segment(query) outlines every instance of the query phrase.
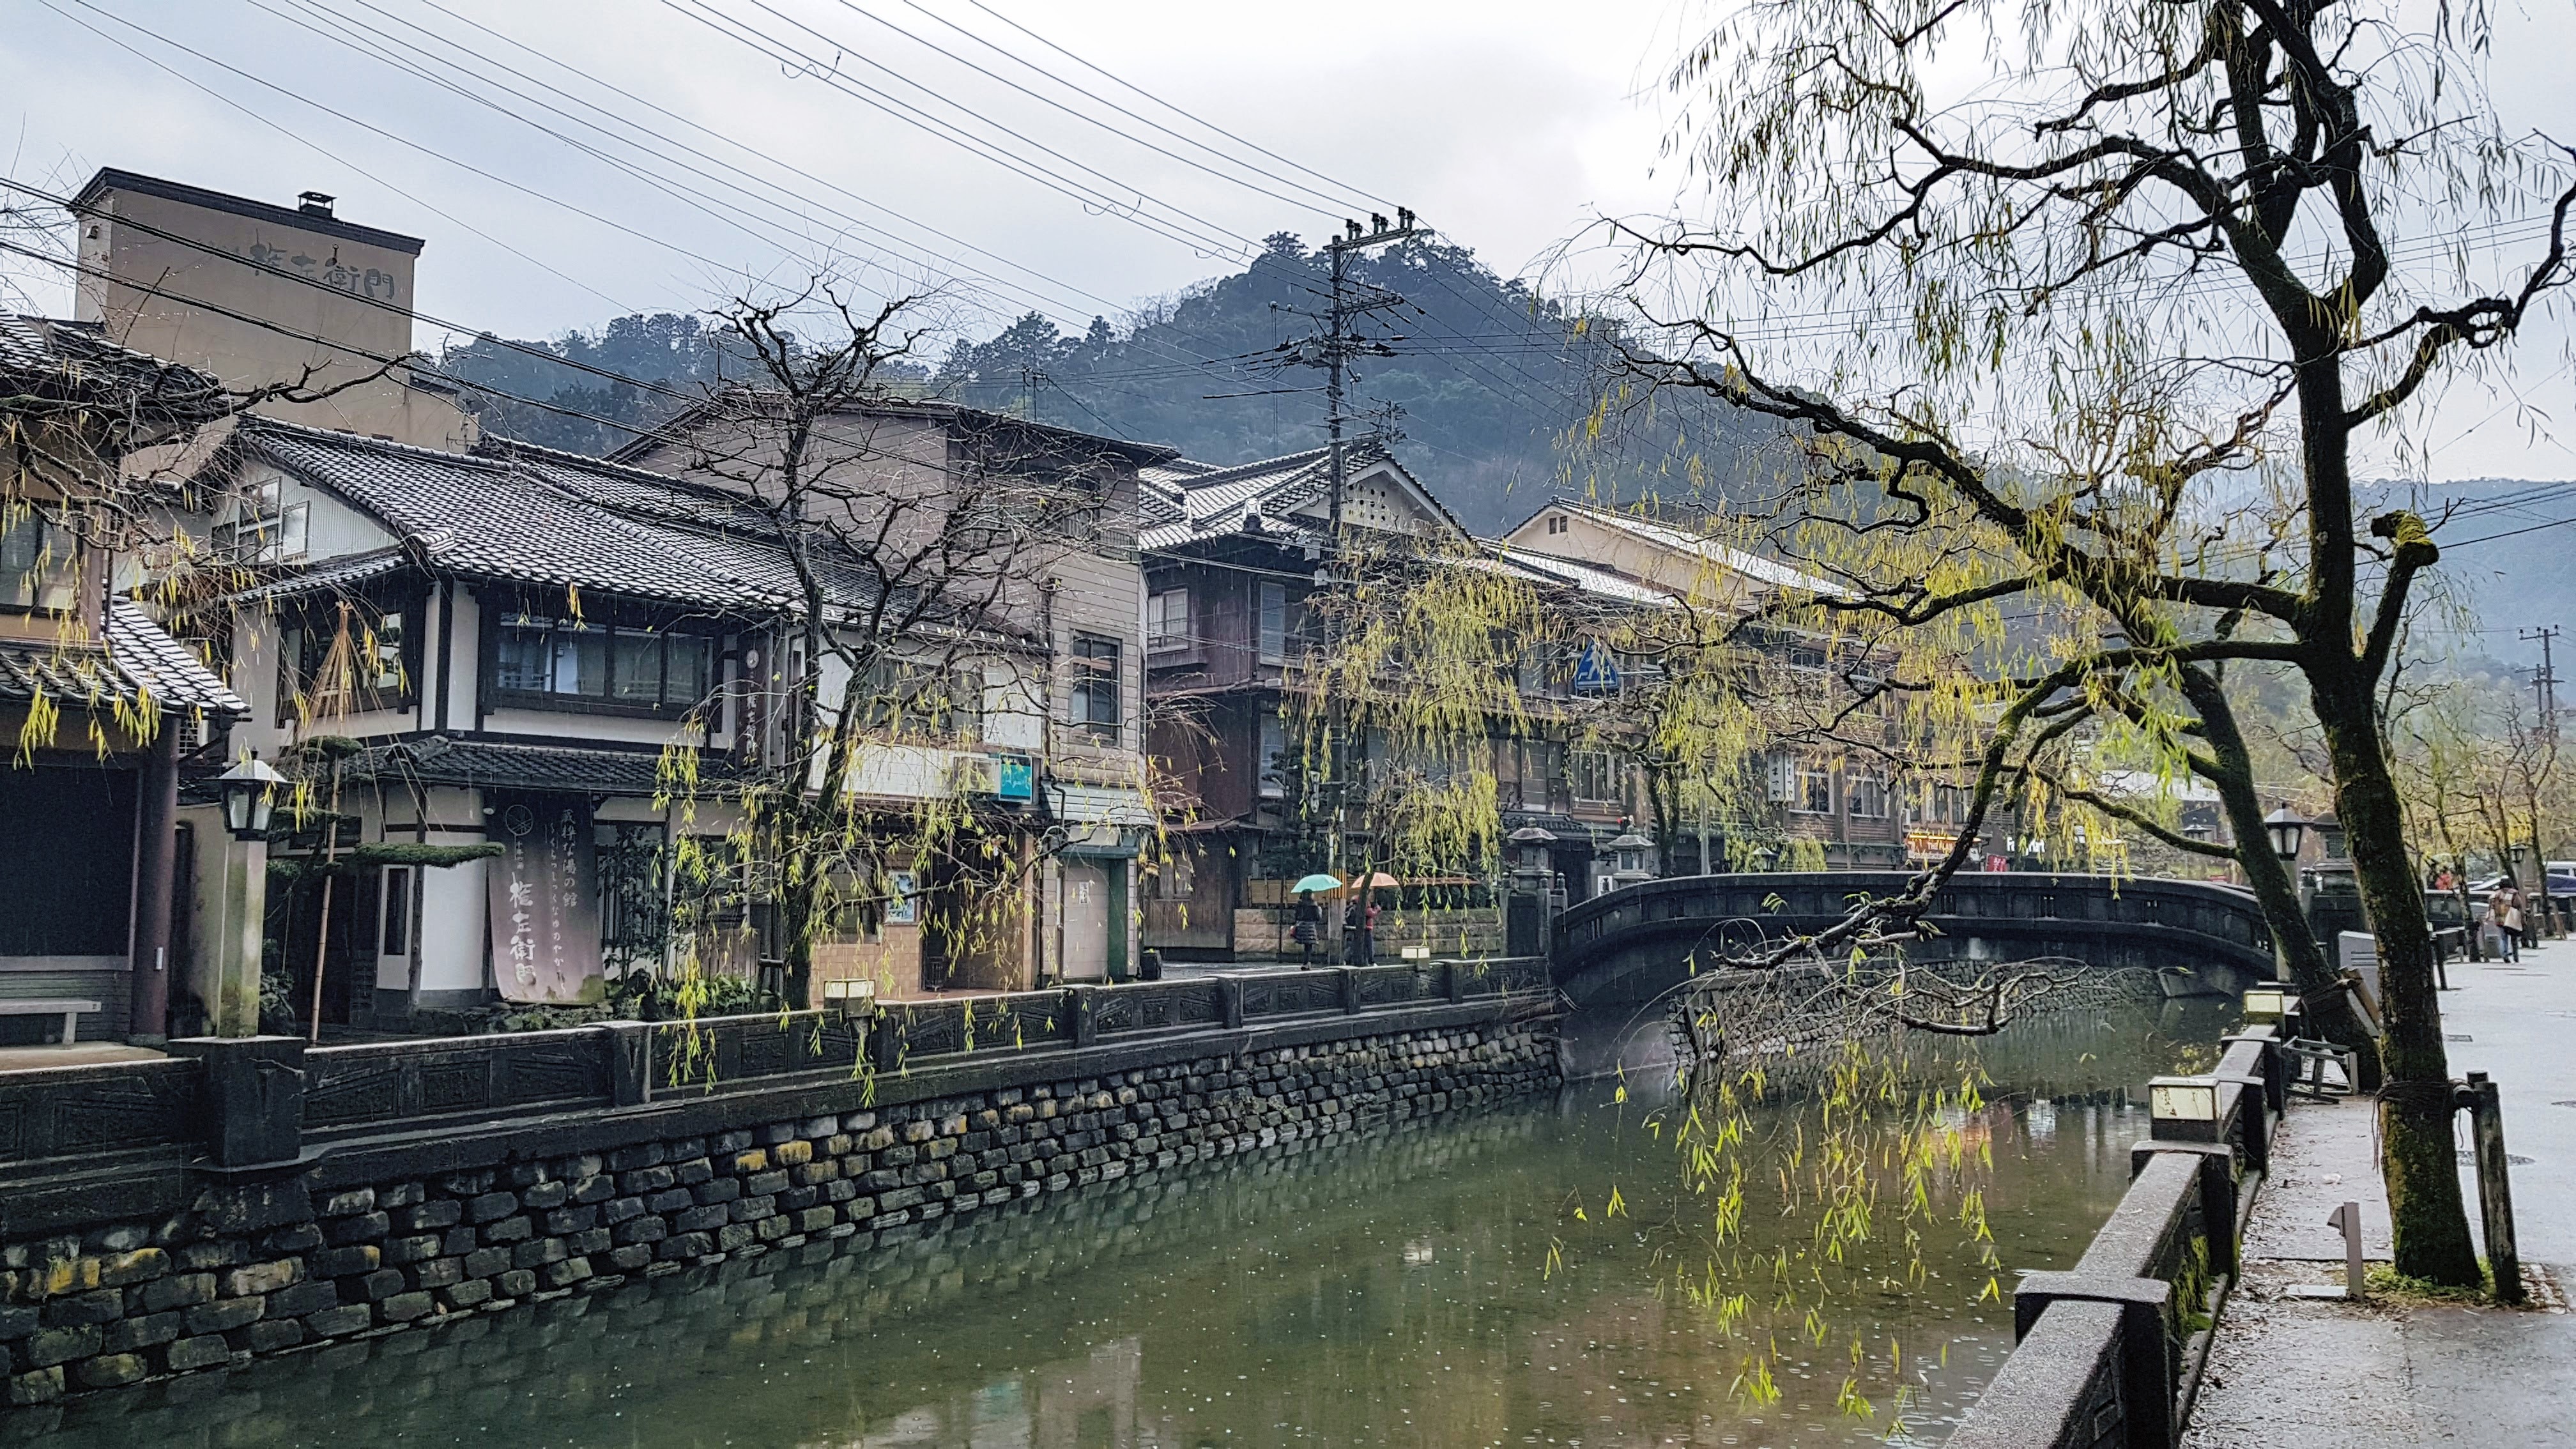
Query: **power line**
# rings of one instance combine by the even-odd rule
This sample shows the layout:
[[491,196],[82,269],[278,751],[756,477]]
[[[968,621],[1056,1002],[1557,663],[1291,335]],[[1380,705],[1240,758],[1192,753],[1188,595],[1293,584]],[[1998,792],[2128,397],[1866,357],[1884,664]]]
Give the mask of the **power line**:
[[[144,29],[112,13],[100,9],[86,0],[72,0],[72,3],[81,5],[84,9],[90,9],[149,38],[157,41],[231,75],[308,106],[326,115],[359,127],[409,149],[456,167],[471,174],[496,183],[534,199],[603,225],[621,233],[663,248],[702,263],[712,268],[727,270],[726,264],[719,262],[715,259],[689,249],[660,234],[641,230],[628,226],[602,214],[571,204],[549,190],[541,190],[523,185],[484,168],[406,138],[385,128],[371,124],[356,117],[323,104],[308,97],[293,89],[279,85],[240,67],[234,66],[187,46],[180,42]],[[257,113],[214,90],[200,81],[152,57],[143,55],[131,46],[113,36],[108,35],[78,17],[64,13],[49,0],[45,0],[49,9],[53,9],[60,15],[123,50],[177,78],[193,87],[226,104],[262,120],[264,124],[268,124],[277,129],[286,130],[282,127],[276,127],[275,122],[270,122],[264,117],[257,117]],[[933,234],[989,256],[994,256],[996,260],[1038,277],[1058,286],[1068,286],[1063,283],[1030,269],[979,248],[973,247],[971,243],[966,243],[959,239],[934,230]],[[553,135],[560,140],[565,140],[566,144],[579,145],[538,124],[517,111],[502,108],[503,113],[546,134]],[[989,273],[979,271],[973,268],[964,268],[969,272],[984,277],[998,287],[1008,291],[1020,291],[1025,295],[1034,297],[1034,294],[1026,293],[1025,289],[1018,288]],[[1165,342],[1155,339],[1147,339],[1147,344],[1175,357],[1185,356]],[[341,35],[328,31],[317,31],[329,38],[357,50],[362,54],[370,54],[364,48],[356,46]],[[455,86],[432,76],[421,75],[420,78],[462,95],[467,94]],[[556,94],[563,95],[566,100],[580,104],[589,105],[590,103],[580,101],[556,88],[548,86],[543,82],[531,79],[531,83],[552,91]],[[867,224],[854,217],[850,217],[845,213],[840,213],[845,219],[864,228]],[[624,118],[616,117],[611,113],[594,105],[591,108],[616,120],[624,121]],[[892,212],[907,224],[916,225],[921,224]],[[765,241],[774,241],[776,238],[750,233]],[[873,205],[864,198],[855,197],[855,194],[844,191],[863,203]],[[291,17],[279,16],[291,23],[303,24]],[[659,184],[668,185],[660,178],[649,178]],[[610,298],[613,304],[621,306],[627,305]],[[1112,310],[1124,310],[1111,303]],[[306,24],[303,28],[312,29],[316,28]],[[1034,298],[1043,304],[1044,298]],[[620,91],[619,94],[630,95],[632,94]],[[549,271],[554,271],[552,267],[545,267]],[[561,361],[561,357],[555,357],[554,360]],[[709,160],[713,163],[715,159],[710,156]],[[523,74],[514,70],[513,74]],[[467,230],[475,230],[468,225]],[[1106,299],[1096,299],[1106,303]],[[741,143],[728,143],[739,146]],[[468,99],[477,99],[469,95]],[[1204,358],[1197,361],[1206,362]],[[430,34],[430,32],[420,32],[424,34]],[[633,124],[630,120],[626,124]],[[447,215],[443,211],[440,215]],[[709,134],[718,134],[710,131]],[[634,174],[630,169],[629,174]],[[290,130],[287,134],[293,134]],[[478,231],[477,235],[483,234]],[[538,265],[544,266],[543,262]],[[590,148],[580,148],[586,150]]]

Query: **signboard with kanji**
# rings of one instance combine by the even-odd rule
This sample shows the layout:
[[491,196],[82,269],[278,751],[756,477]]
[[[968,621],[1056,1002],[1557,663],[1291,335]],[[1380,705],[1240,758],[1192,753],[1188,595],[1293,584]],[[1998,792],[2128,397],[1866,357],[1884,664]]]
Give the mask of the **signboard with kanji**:
[[533,1003],[596,1002],[603,993],[596,848],[590,802],[579,795],[487,793],[489,838],[504,847],[504,853],[486,864],[492,978],[502,996],[509,1001]]

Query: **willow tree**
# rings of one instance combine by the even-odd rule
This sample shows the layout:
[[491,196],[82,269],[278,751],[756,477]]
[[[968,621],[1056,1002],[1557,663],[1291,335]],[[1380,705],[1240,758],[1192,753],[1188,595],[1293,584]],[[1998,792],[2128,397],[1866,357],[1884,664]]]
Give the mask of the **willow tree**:
[[664,789],[696,828],[680,844],[675,865],[689,887],[683,911],[699,929],[769,916],[791,1004],[807,1001],[819,947],[890,919],[915,919],[955,957],[1006,958],[1029,942],[1031,886],[1070,837],[999,821],[954,774],[960,753],[1003,732],[1047,741],[1051,700],[1065,671],[1051,633],[1077,601],[1059,601],[1057,586],[1073,558],[1116,546],[1117,445],[908,396],[925,295],[860,303],[820,280],[794,295],[736,299],[720,317],[748,373],[668,424],[649,456],[719,491],[738,512],[724,528],[754,546],[748,575],[768,593],[735,689],[701,707],[709,725],[735,709],[754,743],[732,760],[712,760],[685,742],[665,751]]
[[[1633,298],[1669,335],[1646,375],[1787,421],[1829,457],[1803,506],[1845,526],[1817,547],[1850,556],[1849,539],[1952,522],[1989,558],[1990,576],[1956,583],[1884,572],[1896,549],[1862,559],[1863,583],[1921,620],[2039,582],[2092,613],[2099,638],[2032,683],[2082,690],[2120,672],[2266,660],[2297,672],[2319,724],[2388,984],[2381,1119],[2399,1270],[2446,1284],[2478,1282],[2448,1131],[2450,1098],[2425,906],[2409,856],[2377,700],[2412,588],[2440,554],[2423,520],[2400,509],[2364,519],[2352,476],[2357,445],[2418,418],[2448,380],[2503,352],[2568,275],[2563,231],[2575,194],[2559,147],[2504,134],[2483,94],[2487,7],[2287,6],[2276,0],[2095,0],[2073,5],[1968,6],[1951,0],[1768,0],[1729,14],[1678,58],[1669,81],[1686,106],[1674,140],[1708,190],[1707,222],[1629,229],[1640,261]],[[2519,266],[2474,252],[2472,222],[2545,219],[2546,240]],[[2052,707],[2028,695],[2000,721],[2015,731]]]

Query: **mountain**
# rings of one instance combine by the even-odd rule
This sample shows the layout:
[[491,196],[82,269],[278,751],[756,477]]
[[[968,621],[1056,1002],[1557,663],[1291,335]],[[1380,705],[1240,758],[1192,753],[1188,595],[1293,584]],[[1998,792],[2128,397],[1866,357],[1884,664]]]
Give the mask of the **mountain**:
[[[1463,248],[1416,238],[1353,259],[1349,295],[1370,305],[1353,328],[1372,352],[1353,364],[1346,436],[1392,430],[1398,455],[1476,530],[1499,530],[1561,491],[1617,497],[1722,495],[1746,454],[1775,436],[1769,425],[1695,398],[1664,397],[1651,429],[1589,429],[1596,403],[1619,383],[1620,328],[1500,278]],[[1247,269],[1139,306],[1123,328],[1098,317],[1076,334],[1033,312],[979,341],[961,337],[938,363],[904,380],[934,395],[1073,428],[1175,446],[1191,457],[1226,465],[1317,446],[1324,438],[1324,372],[1310,361],[1330,294],[1326,256],[1282,232]],[[491,430],[574,451],[601,453],[677,409],[679,400],[584,367],[689,394],[743,370],[719,328],[694,316],[659,314],[615,318],[601,333],[519,345],[551,355],[538,359],[488,337],[447,348],[438,362],[455,379],[552,404],[563,412],[487,396],[478,403]],[[1660,441],[1642,453],[1605,448],[1598,437],[1650,434]]]

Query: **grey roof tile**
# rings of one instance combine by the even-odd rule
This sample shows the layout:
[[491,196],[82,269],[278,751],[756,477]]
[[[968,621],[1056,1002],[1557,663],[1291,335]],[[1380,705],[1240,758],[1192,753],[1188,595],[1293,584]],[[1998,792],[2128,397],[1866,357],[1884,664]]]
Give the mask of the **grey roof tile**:
[[[351,756],[344,772],[350,777],[496,789],[589,790],[604,794],[651,797],[660,791],[661,756],[659,751],[563,745],[539,745],[435,735],[368,747]],[[726,777],[727,768],[716,756],[701,756],[698,775],[702,784],[716,784]]]
[[40,694],[60,705],[96,709],[149,704],[168,710],[235,718],[247,713],[247,706],[184,645],[158,626],[136,602],[119,597],[109,603],[104,644],[16,643],[0,647],[0,699],[29,700]]
[[39,395],[128,410],[145,427],[190,426],[223,417],[235,409],[236,400],[209,374],[143,354],[111,341],[99,328],[88,324],[23,315],[0,314],[0,377]]

